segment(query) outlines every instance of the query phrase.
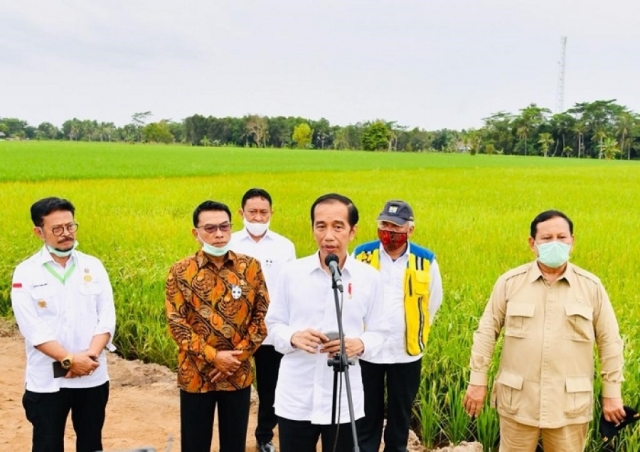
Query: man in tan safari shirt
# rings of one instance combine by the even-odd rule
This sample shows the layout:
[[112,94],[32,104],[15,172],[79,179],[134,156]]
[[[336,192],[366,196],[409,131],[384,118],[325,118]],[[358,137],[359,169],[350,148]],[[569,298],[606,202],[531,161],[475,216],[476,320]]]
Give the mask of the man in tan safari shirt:
[[618,424],[625,416],[621,394],[623,349],[614,312],[605,289],[597,277],[568,262],[573,243],[573,222],[562,212],[550,210],[540,214],[532,221],[529,246],[538,259],[505,273],[498,280],[474,336],[470,365],[471,369],[470,382],[463,403],[468,415],[479,416],[487,391],[487,374],[497,338],[504,326],[505,333],[499,368],[491,396],[491,405],[497,407],[500,418],[500,452],[534,452],[541,435],[545,452],[583,452],[589,423],[593,417],[594,341],[598,347],[603,384],[602,405],[605,419]]

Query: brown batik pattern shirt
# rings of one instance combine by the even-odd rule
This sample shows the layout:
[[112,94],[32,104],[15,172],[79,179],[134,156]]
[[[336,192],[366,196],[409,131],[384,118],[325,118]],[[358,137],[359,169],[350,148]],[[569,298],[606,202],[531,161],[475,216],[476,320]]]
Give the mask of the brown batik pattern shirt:
[[[196,255],[184,258],[171,267],[166,283],[166,298],[165,303],[170,333],[178,345],[178,385],[182,390],[192,393],[215,391],[232,391],[248,387],[253,381],[254,376],[250,358],[267,335],[264,319],[270,301],[260,264],[255,258],[229,251],[223,265],[219,269],[201,249]],[[245,352],[237,357],[242,363],[238,370],[232,375],[212,383],[209,375],[215,368],[213,363],[218,351],[239,350]]]

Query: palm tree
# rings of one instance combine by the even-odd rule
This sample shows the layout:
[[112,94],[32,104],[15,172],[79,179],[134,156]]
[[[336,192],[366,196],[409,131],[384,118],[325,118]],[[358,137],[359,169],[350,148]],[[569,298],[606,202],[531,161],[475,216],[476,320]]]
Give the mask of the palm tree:
[[604,128],[600,127],[600,128],[596,129],[594,133],[593,137],[599,140],[598,150],[599,148],[598,158],[601,159],[603,155],[604,143],[605,138],[607,138],[606,132],[605,132]]
[[526,157],[527,153],[527,139],[529,131],[527,126],[525,125],[521,125],[523,126],[518,127],[517,132],[518,137],[522,140],[524,140],[524,154]]
[[580,158],[581,156],[581,152],[584,148],[584,134],[586,127],[583,121],[578,121],[574,124],[573,131],[577,134],[578,140],[577,146],[578,148],[577,157]]
[[[631,113],[625,111],[618,116],[618,127],[617,127],[620,140],[620,149],[621,153],[625,153],[624,152],[625,143],[628,141],[627,138],[634,123],[634,119]],[[628,146],[628,153],[627,155],[629,161],[630,159],[630,146]]]
[[600,150],[600,155],[604,154],[605,159],[609,160],[614,159],[616,155],[622,151],[618,147],[618,142],[614,138],[606,137],[602,143]]
[[550,133],[546,132],[539,134],[539,138],[538,143],[540,144],[542,152],[545,158],[547,156],[549,150],[549,147],[554,144],[554,141]]
[[556,140],[555,145],[554,151],[552,156],[556,157],[555,156],[559,147],[561,148],[561,153],[561,154],[565,154],[564,150],[566,147],[566,134],[571,131],[576,121],[574,117],[565,112],[556,114],[550,119],[550,124],[555,133],[557,139],[560,134],[561,142],[561,147],[560,146],[560,140]]

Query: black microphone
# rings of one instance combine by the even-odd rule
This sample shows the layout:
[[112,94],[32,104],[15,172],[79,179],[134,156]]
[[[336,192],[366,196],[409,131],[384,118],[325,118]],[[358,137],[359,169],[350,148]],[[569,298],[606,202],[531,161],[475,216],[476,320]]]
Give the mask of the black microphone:
[[338,263],[339,261],[338,257],[334,254],[330,254],[325,257],[325,263],[330,269],[334,284],[340,292],[343,292],[343,285],[341,277],[341,274]]

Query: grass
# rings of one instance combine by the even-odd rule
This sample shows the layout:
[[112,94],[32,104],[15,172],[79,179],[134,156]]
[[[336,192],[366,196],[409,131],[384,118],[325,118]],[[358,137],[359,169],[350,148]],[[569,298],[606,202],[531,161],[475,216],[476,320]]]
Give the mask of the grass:
[[[445,438],[455,441],[477,438],[488,448],[496,444],[498,432],[497,415],[487,408],[473,424],[459,407],[466,385],[472,334],[496,279],[501,273],[533,258],[526,244],[530,220],[539,212],[553,207],[565,211],[575,222],[576,247],[571,261],[598,275],[605,283],[619,320],[626,347],[625,404],[640,406],[640,381],[635,362],[640,334],[640,283],[635,276],[640,250],[636,235],[640,202],[640,167],[637,162],[432,154],[411,154],[186,147],[88,143],[0,142],[0,240],[4,251],[0,260],[0,316],[11,317],[9,289],[13,267],[40,247],[31,230],[28,208],[38,198],[54,195],[68,198],[76,204],[80,250],[97,256],[105,263],[114,287],[118,317],[116,344],[124,355],[174,366],[176,348],[168,335],[164,315],[164,280],[170,264],[198,248],[190,233],[192,209],[205,198],[227,202],[235,214],[246,188],[264,186],[274,197],[273,229],[293,239],[300,257],[316,250],[310,230],[309,207],[316,196],[335,191],[350,196],[359,208],[361,220],[354,244],[375,238],[375,217],[387,199],[400,198],[412,203],[416,216],[415,241],[435,251],[443,274],[445,300],[431,333],[428,351],[424,359],[422,388],[416,405],[416,418],[426,444]],[[640,450],[638,432],[629,430],[622,438],[628,450]],[[241,220],[234,216],[234,230],[241,229]],[[597,450],[596,434],[587,450]]]
[[[411,170],[417,168],[458,168],[563,167],[567,165],[566,159],[507,157],[479,155],[472,158],[465,154],[383,153],[352,151],[194,147],[175,145],[153,145],[51,141],[33,142],[0,142],[0,181],[39,181],[53,179],[78,180],[110,178],[137,178],[207,176],[225,174],[234,175],[248,172],[273,173],[294,173],[300,171],[348,172],[354,169],[365,170]],[[576,167],[610,166],[618,163],[587,160],[571,159],[570,165]]]

